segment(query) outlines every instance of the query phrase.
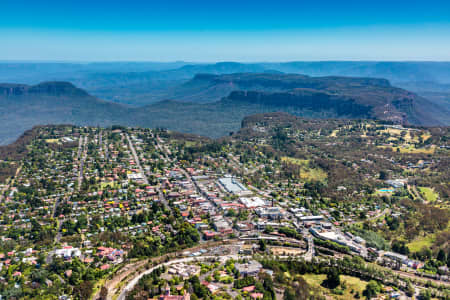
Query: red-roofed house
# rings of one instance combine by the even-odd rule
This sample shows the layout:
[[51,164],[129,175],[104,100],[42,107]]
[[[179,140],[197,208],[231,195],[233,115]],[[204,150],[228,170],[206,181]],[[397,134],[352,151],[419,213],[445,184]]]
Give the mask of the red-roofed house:
[[190,294],[185,292],[184,295],[171,295],[170,292],[170,288],[168,287],[166,287],[165,293],[159,297],[159,300],[190,300]]
[[255,286],[253,285],[245,287],[242,289],[244,292],[253,292],[255,290]]

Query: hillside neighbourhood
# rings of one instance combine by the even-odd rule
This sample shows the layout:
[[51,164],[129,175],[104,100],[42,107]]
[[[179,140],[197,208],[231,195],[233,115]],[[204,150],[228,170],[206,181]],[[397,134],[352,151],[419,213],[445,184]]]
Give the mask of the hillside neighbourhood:
[[242,130],[228,137],[216,140],[159,129],[117,127],[37,126],[9,147],[0,151],[0,299],[6,299],[266,299],[347,299],[356,298],[379,299],[446,299],[450,298],[449,189],[450,136],[447,128],[410,128],[376,121],[340,120],[307,120],[276,113],[253,116],[244,120]]

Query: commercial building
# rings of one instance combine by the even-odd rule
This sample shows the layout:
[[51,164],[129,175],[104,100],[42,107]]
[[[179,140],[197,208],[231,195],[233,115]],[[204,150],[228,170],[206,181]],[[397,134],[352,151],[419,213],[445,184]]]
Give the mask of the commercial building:
[[320,215],[316,215],[318,216],[306,216],[300,217],[300,220],[304,222],[319,221],[320,221],[324,220],[324,216]]
[[214,224],[214,228],[219,232],[223,234],[233,233],[232,232],[232,228],[230,224],[222,217],[219,217],[215,219]]
[[266,201],[265,201],[259,197],[248,197],[250,198],[245,197],[241,197],[239,200],[245,207],[249,209],[261,207],[266,206]]
[[361,247],[353,242],[353,241],[348,239],[343,235],[337,232],[331,231],[323,231],[318,228],[312,227],[308,230],[316,237],[324,240],[328,240],[350,248],[353,251],[360,253],[361,251]]
[[63,247],[65,248],[55,250],[55,255],[57,256],[66,258],[77,257],[81,256],[81,252],[79,248],[74,248],[70,246]]
[[386,251],[386,252],[383,253],[383,256],[387,257],[393,260],[395,260],[402,263],[406,262],[408,259],[409,258],[405,255],[400,254],[398,253]]
[[182,263],[177,264],[171,265],[168,271],[169,274],[179,276],[183,278],[184,279],[188,278],[192,276],[200,274],[200,267],[196,265],[189,265]]
[[249,262],[241,264],[237,263],[235,263],[235,267],[239,272],[241,275],[246,276],[254,276],[258,274],[262,268],[262,265],[258,262],[253,260]]
[[247,189],[240,181],[233,177],[223,177],[218,180],[219,184],[224,188],[226,192],[235,194],[237,195],[242,193],[243,192],[247,191]]
[[266,218],[275,219],[279,219],[283,218],[284,214],[280,207],[269,207],[265,208],[261,207],[257,209],[256,208],[256,212],[259,217]]

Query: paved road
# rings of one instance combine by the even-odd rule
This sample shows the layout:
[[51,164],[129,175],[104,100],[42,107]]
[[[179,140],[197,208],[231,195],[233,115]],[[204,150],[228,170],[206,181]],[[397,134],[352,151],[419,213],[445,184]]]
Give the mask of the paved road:
[[160,138],[157,135],[156,140],[156,148],[162,153],[164,157],[164,161],[167,162],[171,162],[172,160],[168,157],[167,150],[164,146],[161,146],[162,142]]
[[79,161],[81,152],[83,140],[83,136],[80,135],[79,140],[78,149],[76,159],[77,161],[78,159]]
[[306,261],[311,261],[313,258],[315,254],[314,244],[313,237],[310,236],[306,239],[308,239],[308,250],[304,255],[305,262]]
[[55,201],[52,211],[52,217],[55,218],[56,216],[56,210],[61,200],[59,197],[55,200]]
[[388,208],[384,209],[383,211],[376,215],[372,217],[367,219],[368,220],[374,220],[379,218],[385,215],[390,213],[392,211]]
[[133,144],[128,134],[126,134],[126,137],[128,141],[130,149],[134,158],[136,165],[142,175],[145,184],[149,184],[148,178],[147,177],[141,166],[140,161],[138,157]]
[[[78,180],[78,190],[82,189],[81,188],[81,187],[83,176],[84,161],[85,161],[87,153],[87,148],[86,146],[88,139],[87,135],[86,137],[85,135],[82,147],[82,154],[80,160],[80,164]],[[79,152],[77,156],[79,157]],[[80,149],[79,150],[80,152]]]
[[420,192],[418,191],[416,186],[414,185],[409,185],[408,183],[407,188],[411,194],[417,198],[418,199],[425,203],[428,203],[425,199],[424,200]]
[[[62,224],[65,222],[65,219],[61,219],[58,224],[57,233],[54,240],[54,244],[55,244],[59,243],[62,236],[61,231]],[[51,251],[47,254],[46,261],[47,264],[50,264],[52,261],[53,253],[57,248],[56,245],[53,249],[53,251]]]
[[167,201],[162,191],[158,187],[158,193],[159,201],[167,208],[173,212],[173,209],[172,208]]
[[392,211],[388,208],[385,208],[385,209],[376,215],[373,216],[364,220],[356,222],[357,223],[362,223],[366,221],[376,220],[377,219],[385,215],[390,213]]
[[0,194],[0,202],[2,202],[4,198],[3,193],[7,191],[10,187],[12,185],[13,185],[15,180],[19,174],[21,170],[22,166],[21,164],[16,170],[14,177],[15,178],[10,179],[8,183],[1,189]]

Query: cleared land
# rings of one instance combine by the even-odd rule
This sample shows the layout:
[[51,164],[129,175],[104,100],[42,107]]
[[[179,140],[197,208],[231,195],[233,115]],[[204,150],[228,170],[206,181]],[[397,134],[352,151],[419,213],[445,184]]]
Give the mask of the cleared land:
[[427,187],[418,187],[419,190],[422,195],[426,201],[433,202],[437,200],[439,195],[431,188]]
[[279,256],[280,255],[299,255],[305,253],[305,250],[299,248],[283,247],[270,247],[270,251],[274,254],[273,255]]
[[427,248],[431,247],[434,241],[434,235],[428,235],[426,236],[420,237],[407,244],[407,245],[410,250],[410,251],[415,252],[420,251],[423,247]]
[[[336,287],[336,293],[333,291],[328,289],[321,286],[322,282],[326,279],[326,275],[322,274],[317,275],[315,274],[306,274],[301,276],[306,280],[307,283],[316,288],[320,289],[329,295],[334,299],[355,299],[356,294],[359,294],[362,299],[362,294],[368,282],[359,279],[355,277],[343,275],[340,276],[341,286]],[[342,288],[344,285],[345,289]]]
[[309,160],[299,159],[291,157],[282,157],[282,161],[285,162],[297,165],[301,167],[300,174],[300,178],[301,178],[307,181],[325,181],[327,178],[327,173],[321,169],[319,168],[310,168],[309,165]]

